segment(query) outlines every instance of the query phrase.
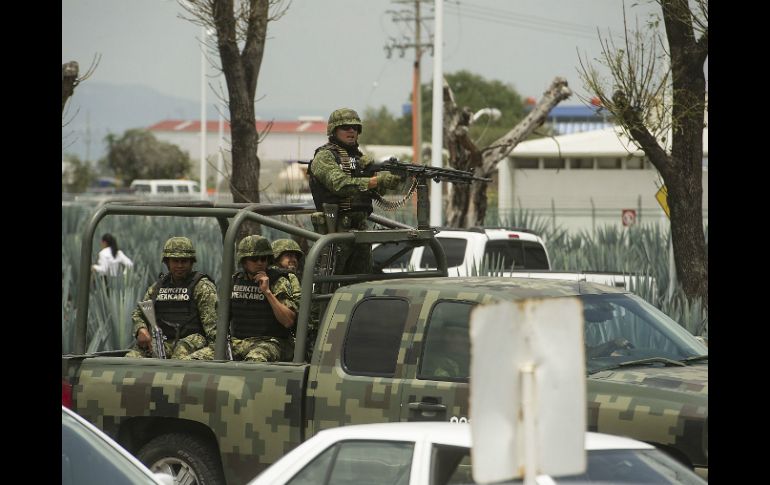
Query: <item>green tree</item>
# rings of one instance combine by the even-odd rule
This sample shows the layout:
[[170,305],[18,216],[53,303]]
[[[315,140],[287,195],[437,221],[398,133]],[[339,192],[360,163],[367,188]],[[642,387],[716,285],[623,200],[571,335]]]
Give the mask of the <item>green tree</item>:
[[365,123],[365,129],[361,136],[361,144],[384,145],[411,145],[411,123],[410,118],[396,118],[383,106],[378,109],[370,108],[366,108],[363,114],[363,119]]
[[62,175],[62,192],[80,193],[84,192],[96,179],[96,172],[89,163],[82,161],[75,155],[67,155],[65,159],[66,167]]
[[[480,76],[464,70],[445,75],[445,79],[451,88],[457,105],[468,108],[474,113],[485,108],[495,108],[499,110],[501,115],[498,119],[494,120],[489,117],[482,117],[470,126],[470,138],[479,146],[486,146],[503,136],[510,128],[520,122],[526,114],[525,106],[521,96],[512,85],[496,80],[487,80]],[[431,133],[432,125],[432,82],[422,86],[422,99],[424,100],[422,108],[423,133]]]
[[191,161],[188,154],[175,145],[158,140],[149,131],[141,129],[129,129],[119,138],[114,134],[109,134],[104,138],[109,148],[106,157],[101,160],[100,164],[111,172],[127,186],[135,179],[151,179],[164,178],[171,179],[189,177],[191,165]]
[[708,308],[708,262],[702,215],[702,161],[704,117],[707,109],[704,65],[708,57],[708,0],[656,0],[661,8],[666,38],[658,28],[660,19],[653,17],[648,32],[626,30],[625,41],[618,47],[611,38],[602,41],[602,55],[599,62],[607,67],[611,74],[611,85],[607,86],[595,68],[581,59],[581,75],[588,88],[595,94],[624,130],[641,148],[662,177],[667,189],[671,223],[671,233],[677,276],[687,297],[701,297]]
[[[445,79],[452,88],[458,106],[466,107],[473,112],[486,108],[497,108],[501,114],[500,118],[482,117],[470,127],[470,137],[479,145],[484,146],[501,137],[513,126],[523,119],[526,114],[524,103],[520,95],[513,86],[497,80],[489,80],[465,70],[445,75]],[[411,114],[403,115],[397,118],[389,113],[384,106],[378,109],[368,108],[364,111],[365,130],[361,137],[362,143],[370,144],[412,145]],[[432,82],[421,85],[423,143],[429,142],[432,125]],[[412,100],[410,91],[408,99]]]

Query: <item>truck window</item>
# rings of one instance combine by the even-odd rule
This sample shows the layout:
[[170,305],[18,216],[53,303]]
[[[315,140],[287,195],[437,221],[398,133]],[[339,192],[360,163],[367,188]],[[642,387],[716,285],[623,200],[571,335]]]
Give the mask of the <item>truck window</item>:
[[524,252],[525,269],[541,269],[546,270],[550,269],[549,266],[547,256],[544,247],[537,242],[527,241],[522,241]]
[[[462,265],[465,258],[465,254],[467,245],[467,240],[454,238],[443,238],[437,237],[436,239],[442,246],[446,254],[447,262],[447,267],[454,267]],[[426,246],[422,256],[420,264],[420,268],[437,268],[437,264],[435,256],[429,246]]]
[[174,190],[172,185],[159,185],[161,184],[157,185],[157,192],[160,193],[173,193]]
[[511,240],[491,240],[486,243],[484,255],[484,260],[487,267],[506,270],[512,269],[540,269],[547,270],[549,269],[547,257],[544,248],[539,243],[531,241]]
[[389,268],[397,269],[408,268],[413,249],[407,251],[392,262],[387,266],[382,266],[386,261],[395,254],[407,246],[407,242],[399,242],[395,243],[383,243],[372,250],[373,267],[382,269]]
[[405,484],[409,483],[414,443],[409,442],[352,440],[338,443],[330,447],[308,464],[287,483],[287,485],[311,485],[320,483],[337,484],[359,484],[365,476],[367,484],[378,485]]
[[418,378],[423,379],[457,381],[467,381],[469,375],[470,349],[468,325],[470,312],[475,304],[469,302],[439,301],[434,306],[429,317],[424,342],[422,356],[418,373]]
[[346,337],[343,352],[343,364],[347,372],[354,374],[392,377],[395,373],[398,354],[409,307],[407,300],[392,298],[372,298],[361,301],[354,309]]

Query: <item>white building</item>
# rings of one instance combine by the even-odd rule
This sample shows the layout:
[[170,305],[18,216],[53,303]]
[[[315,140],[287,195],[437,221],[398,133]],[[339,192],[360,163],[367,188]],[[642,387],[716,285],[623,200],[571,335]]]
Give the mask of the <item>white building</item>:
[[[654,196],[663,182],[657,171],[636,146],[616,126],[605,129],[526,141],[517,145],[509,158],[498,165],[498,207],[501,218],[520,207],[548,217],[555,217],[556,223],[570,230],[590,229],[608,224],[621,225],[624,211],[634,211],[637,223],[666,222],[666,216]],[[708,129],[703,130],[703,211],[704,225],[708,220]]]
[[[270,186],[277,191],[291,189],[283,186],[278,174],[289,165],[299,160],[311,161],[315,149],[327,142],[326,129],[326,120],[319,117],[301,117],[295,121],[257,121],[256,126],[260,139],[257,152],[261,164],[260,183],[262,187]],[[197,175],[200,162],[201,124],[199,120],[164,120],[149,127],[149,131],[160,140],[177,145],[182,150],[187,152],[193,162],[193,169]],[[224,172],[230,173],[231,150],[230,145],[230,124],[226,121],[221,122],[223,135],[220,138],[220,121],[208,121],[206,125],[206,150],[209,167],[207,171],[210,179],[216,177],[218,158],[221,150],[223,156]]]

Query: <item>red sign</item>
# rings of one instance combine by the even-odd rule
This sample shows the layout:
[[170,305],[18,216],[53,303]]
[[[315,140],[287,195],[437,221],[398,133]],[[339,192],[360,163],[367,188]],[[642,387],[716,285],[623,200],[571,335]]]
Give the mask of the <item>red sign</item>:
[[636,224],[636,216],[637,218],[636,210],[632,209],[622,209],[622,221],[623,225],[627,227]]

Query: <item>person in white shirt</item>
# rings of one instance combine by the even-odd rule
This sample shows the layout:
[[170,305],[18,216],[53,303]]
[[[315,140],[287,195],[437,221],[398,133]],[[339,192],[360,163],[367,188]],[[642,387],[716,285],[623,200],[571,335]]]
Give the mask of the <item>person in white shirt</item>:
[[101,239],[101,244],[102,248],[98,254],[98,263],[92,266],[93,271],[100,275],[111,276],[117,276],[125,269],[133,267],[133,263],[118,247],[116,239],[110,233],[105,233]]

